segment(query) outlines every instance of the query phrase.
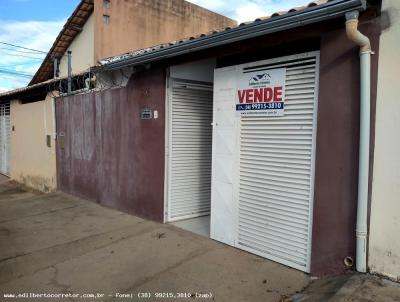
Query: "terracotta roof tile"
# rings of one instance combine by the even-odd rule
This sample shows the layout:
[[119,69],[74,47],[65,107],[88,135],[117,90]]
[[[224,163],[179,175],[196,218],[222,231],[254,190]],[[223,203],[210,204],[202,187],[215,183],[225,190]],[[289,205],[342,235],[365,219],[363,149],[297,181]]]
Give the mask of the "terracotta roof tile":
[[94,7],[93,0],[82,0],[67,21],[50,49],[41,65],[28,85],[31,85],[45,81],[49,79],[53,76],[53,60],[55,57],[59,57],[63,55],[66,51],[74,39],[80,32],[80,28],[82,28],[90,16],[92,12]]
[[[193,36],[163,44],[153,46],[142,49],[129,52],[116,56],[114,56],[101,60],[100,63],[102,65],[112,62],[121,60],[123,59],[137,56],[157,50],[161,48],[165,48],[179,44],[187,41],[196,39],[231,30],[236,27],[228,27],[216,30],[205,33],[199,35]],[[264,21],[272,18],[282,16],[284,15],[301,11],[310,7],[326,4],[328,2],[334,0],[315,0],[304,6],[295,7],[290,9],[286,11],[274,12],[271,16],[259,17],[253,21],[249,21],[240,23],[237,27],[240,27],[255,23],[256,22]]]

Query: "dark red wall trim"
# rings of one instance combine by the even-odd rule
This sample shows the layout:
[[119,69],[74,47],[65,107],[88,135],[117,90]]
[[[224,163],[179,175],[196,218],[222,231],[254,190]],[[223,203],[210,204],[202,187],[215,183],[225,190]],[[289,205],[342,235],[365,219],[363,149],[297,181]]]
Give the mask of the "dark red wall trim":
[[[344,28],[324,33],[321,35],[319,100],[315,182],[311,273],[319,276],[339,274],[346,270],[343,261],[346,256],[351,256],[354,260],[356,255],[355,244],[356,217],[357,213],[359,136],[360,96],[359,48],[350,41],[348,41]],[[377,55],[372,57],[371,72],[372,78],[371,109],[371,125],[374,125],[375,115],[377,68]],[[378,53],[379,39],[379,27],[371,23],[366,23],[359,28],[370,37],[373,49]],[[374,127],[371,127],[371,147],[374,143]],[[373,152],[371,148],[370,161],[372,169]]]

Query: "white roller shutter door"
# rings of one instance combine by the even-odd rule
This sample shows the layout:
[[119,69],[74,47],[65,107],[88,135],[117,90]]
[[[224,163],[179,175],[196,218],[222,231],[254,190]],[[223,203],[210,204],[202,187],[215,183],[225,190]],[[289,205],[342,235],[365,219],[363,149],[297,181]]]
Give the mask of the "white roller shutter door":
[[169,107],[169,143],[168,208],[168,221],[174,221],[206,215],[210,214],[211,190],[211,171],[212,117],[212,101],[213,97],[211,84],[173,79],[170,80],[168,93]]
[[6,103],[4,104],[0,104],[0,173],[2,174],[9,175],[9,155],[10,133],[10,103]]
[[[220,240],[243,249],[309,273],[310,265],[314,175],[316,124],[318,82],[318,53],[314,52],[301,55],[246,64],[237,66],[236,72],[258,70],[262,71],[275,68],[286,68],[285,103],[284,116],[269,117],[264,115],[251,115],[235,116],[236,123],[232,126],[237,134],[234,138],[235,149],[232,162],[238,167],[233,167],[235,175],[232,179],[233,192],[231,201],[225,199],[224,204],[230,204],[237,209],[232,211],[234,225],[231,230],[236,234],[233,239]],[[212,213],[211,234],[220,235],[227,232],[216,229],[213,223],[221,213]],[[212,194],[212,212],[219,207],[213,203],[222,202]],[[220,190],[214,186],[218,181],[213,177],[213,192]],[[214,162],[220,161],[222,156],[215,155]],[[217,106],[214,110],[216,116],[221,110]],[[219,77],[223,78],[224,70],[221,69]],[[218,175],[219,171],[213,171],[213,175]],[[214,134],[220,130],[214,128]],[[232,114],[236,115],[233,108]]]

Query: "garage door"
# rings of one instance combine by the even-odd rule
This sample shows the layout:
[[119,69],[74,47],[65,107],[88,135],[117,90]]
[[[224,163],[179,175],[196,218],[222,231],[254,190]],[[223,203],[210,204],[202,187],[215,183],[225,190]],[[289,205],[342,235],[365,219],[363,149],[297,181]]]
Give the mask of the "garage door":
[[6,103],[4,104],[0,104],[0,173],[2,174],[9,175],[9,154],[10,132],[10,103]]
[[[217,69],[215,73],[215,90],[213,144],[213,164],[211,226],[211,236],[215,239],[306,272],[310,270],[311,239],[313,199],[318,75],[318,52],[304,54]],[[249,107],[245,104],[259,97],[260,103],[263,98],[275,98],[284,100],[278,109],[262,111],[262,104],[254,104]],[[260,83],[268,83],[275,76],[282,77],[283,85],[270,89],[271,95]],[[242,95],[239,89],[240,83],[247,75],[252,75],[247,83],[256,89]],[[237,101],[238,95],[243,98],[244,108],[250,112],[238,112]]]
[[210,213],[211,191],[211,176],[212,112],[212,85],[208,83],[171,79],[169,83],[168,93],[169,111],[168,149],[169,153],[168,168],[168,206],[167,215],[168,221],[174,221],[207,215]]

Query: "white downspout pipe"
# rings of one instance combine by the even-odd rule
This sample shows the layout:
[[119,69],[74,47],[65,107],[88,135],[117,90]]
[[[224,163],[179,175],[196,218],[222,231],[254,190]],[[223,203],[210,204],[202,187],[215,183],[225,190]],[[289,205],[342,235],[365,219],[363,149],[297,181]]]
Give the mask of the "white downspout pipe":
[[371,53],[372,55],[370,40],[364,35],[358,31],[358,11],[346,13],[346,32],[349,39],[360,46],[360,127],[359,150],[359,164],[358,187],[357,223],[356,228],[356,268],[358,272],[367,272],[367,237],[368,231],[367,227],[368,207],[368,191],[369,169],[370,130],[370,101]]

